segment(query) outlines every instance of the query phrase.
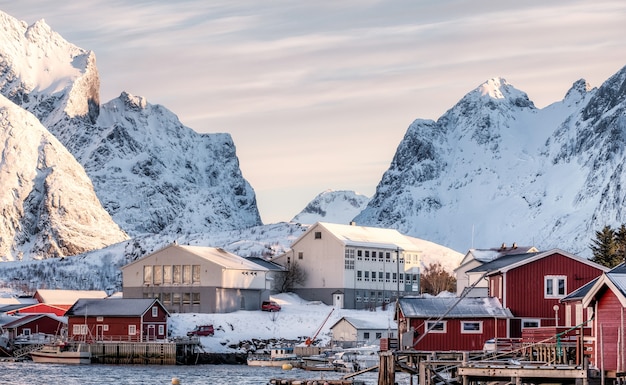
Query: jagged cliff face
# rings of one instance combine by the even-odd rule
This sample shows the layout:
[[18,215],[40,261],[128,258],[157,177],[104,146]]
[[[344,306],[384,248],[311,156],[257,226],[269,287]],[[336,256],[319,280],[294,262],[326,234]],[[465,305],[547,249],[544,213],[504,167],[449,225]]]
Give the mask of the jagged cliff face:
[[626,141],[626,69],[622,69],[597,89],[591,89],[584,80],[576,81],[563,100],[538,110],[526,95],[501,79],[492,79],[469,93],[437,121],[417,120],[410,126],[368,207],[354,219],[360,224],[396,228],[407,234],[426,239],[463,251],[473,247],[484,247],[513,242],[532,244],[544,249],[558,247],[589,256],[588,245],[598,229],[608,224],[615,226],[626,222],[624,208],[624,145]]
[[119,224],[131,233],[196,233],[244,228],[261,224],[254,191],[241,174],[234,144],[229,134],[199,134],[181,124],[174,114],[161,106],[149,105],[145,99],[124,93],[119,97],[102,106],[96,129],[81,137],[75,152],[91,177],[105,207]]
[[2,212],[0,219],[0,260],[40,259],[73,255],[100,248],[126,240],[127,236],[100,205],[90,181],[82,167],[66,149],[40,123],[37,118],[0,95],[0,187],[0,208]]
[[39,120],[74,156],[86,169],[101,202],[114,219],[128,234],[159,233],[192,233],[243,228],[261,224],[254,191],[241,174],[233,142],[229,134],[198,134],[181,124],[173,113],[162,107],[149,104],[145,99],[123,92],[120,97],[102,106],[99,100],[99,80],[94,54],[70,44],[41,21],[29,26],[0,12],[0,44],[0,91],[11,101],[34,114]]

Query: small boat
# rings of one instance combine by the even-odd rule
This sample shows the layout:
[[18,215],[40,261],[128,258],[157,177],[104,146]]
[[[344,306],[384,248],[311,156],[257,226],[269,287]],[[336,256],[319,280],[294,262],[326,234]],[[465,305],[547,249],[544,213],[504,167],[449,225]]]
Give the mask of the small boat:
[[335,358],[333,361],[337,371],[348,372],[355,372],[375,367],[379,364],[379,346],[363,346],[365,347],[353,348],[348,348],[335,354]]
[[282,367],[286,364],[294,366],[294,367],[300,364],[301,359],[293,352],[293,348],[274,348],[276,349],[271,349],[270,354],[253,354],[248,356],[247,361],[247,365],[251,366],[270,367]]
[[58,343],[45,345],[41,349],[30,352],[30,355],[33,361],[39,363],[53,363],[76,364],[91,364],[91,353],[87,344],[80,343],[76,344]]

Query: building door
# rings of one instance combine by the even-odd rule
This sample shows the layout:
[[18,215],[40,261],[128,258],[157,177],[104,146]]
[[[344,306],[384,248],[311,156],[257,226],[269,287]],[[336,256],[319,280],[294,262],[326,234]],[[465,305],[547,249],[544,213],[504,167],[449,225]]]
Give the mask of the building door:
[[336,308],[344,308],[344,294],[341,292],[336,292],[334,293],[333,294],[333,306]]
[[103,340],[104,330],[104,325],[100,324],[96,325],[96,337],[95,335],[96,340],[102,341]]
[[155,325],[148,325],[147,334],[147,339],[148,341],[152,341],[156,339]]

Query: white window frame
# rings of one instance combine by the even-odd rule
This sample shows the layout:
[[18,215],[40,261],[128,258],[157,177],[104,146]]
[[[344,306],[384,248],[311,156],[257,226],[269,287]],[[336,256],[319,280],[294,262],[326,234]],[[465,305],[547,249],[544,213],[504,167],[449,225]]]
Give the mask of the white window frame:
[[[461,334],[482,334],[483,330],[483,321],[461,321]],[[466,330],[465,326],[469,324],[478,324],[478,329],[476,330]]]
[[160,335],[164,335],[165,333],[165,325],[161,324],[159,324],[158,327],[158,334]]
[[[538,328],[541,327],[541,319],[527,318],[525,318],[521,320],[521,328],[524,329]],[[525,326],[525,323],[529,323],[527,322],[535,323],[538,325],[536,326]]]
[[134,325],[128,325],[128,335],[132,335],[133,336],[137,334],[137,329],[136,325],[132,324]]
[[[562,298],[567,296],[567,276],[561,275],[545,275],[544,278],[544,299],[555,299]],[[563,280],[563,293],[558,293],[559,287],[559,281]],[[549,282],[551,282],[552,286],[551,288],[553,292],[548,294]]]
[[[447,321],[426,321],[425,325],[426,327],[427,333],[436,333],[443,334],[447,333]],[[433,325],[434,324],[439,324],[443,325],[441,330],[435,329],[431,329]]]
[[152,317],[158,317],[158,308],[157,306],[153,306],[152,309]]

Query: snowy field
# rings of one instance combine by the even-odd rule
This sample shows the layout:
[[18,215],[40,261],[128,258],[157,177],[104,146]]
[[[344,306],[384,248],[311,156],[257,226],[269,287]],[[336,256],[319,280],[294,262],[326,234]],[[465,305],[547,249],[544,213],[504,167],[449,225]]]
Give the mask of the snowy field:
[[394,304],[388,305],[385,311],[379,307],[376,311],[362,310],[334,309],[320,302],[308,302],[293,294],[284,293],[276,295],[271,298],[282,306],[281,311],[272,313],[260,311],[240,311],[229,313],[200,314],[180,313],[172,314],[170,318],[170,329],[173,336],[185,336],[187,331],[192,330],[196,325],[213,324],[215,329],[215,334],[211,337],[200,337],[203,346],[208,352],[230,353],[239,351],[227,347],[231,344],[236,344],[240,341],[255,339],[269,339],[274,338],[295,339],[311,337],[315,334],[330,313],[330,316],[322,328],[317,338],[322,346],[330,342],[331,336],[330,327],[343,317],[351,317],[365,320],[386,327],[395,332],[396,326],[394,319]]

